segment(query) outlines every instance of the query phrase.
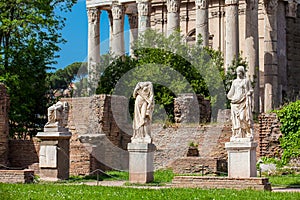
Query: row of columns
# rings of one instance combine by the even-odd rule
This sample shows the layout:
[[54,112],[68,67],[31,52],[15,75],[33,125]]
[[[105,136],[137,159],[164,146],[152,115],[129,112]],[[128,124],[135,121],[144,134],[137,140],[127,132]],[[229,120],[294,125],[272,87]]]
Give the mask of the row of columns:
[[[245,53],[249,67],[248,74],[251,80],[255,82],[254,95],[254,109],[256,112],[261,111],[268,111],[279,105],[279,100],[277,52],[277,23],[276,16],[278,0],[265,0],[265,10],[264,57],[264,97],[260,99],[259,90],[259,52],[258,43],[259,39],[258,34],[258,0],[246,0],[246,29],[245,38],[246,46]],[[100,61],[100,17],[101,11],[97,8],[88,8],[88,18],[89,22],[88,29],[88,53],[89,93],[94,94],[93,88],[97,88],[97,74],[96,69],[97,65]],[[238,58],[239,52],[239,17],[238,10],[239,0],[225,0],[226,25],[225,34],[225,70],[231,65],[233,60]],[[124,25],[125,7],[117,1],[112,4],[110,13],[111,23],[111,51],[116,56],[121,56],[125,54],[124,41]],[[132,42],[141,34],[150,27],[151,4],[151,0],[136,0],[137,6],[136,5],[137,13],[129,14],[130,30],[130,41]],[[209,42],[208,5],[208,0],[195,0],[196,10],[196,36],[202,34],[202,45],[207,47]],[[167,37],[180,27],[180,0],[167,0],[168,21],[167,26]],[[263,108],[259,108],[259,101],[265,106]]]

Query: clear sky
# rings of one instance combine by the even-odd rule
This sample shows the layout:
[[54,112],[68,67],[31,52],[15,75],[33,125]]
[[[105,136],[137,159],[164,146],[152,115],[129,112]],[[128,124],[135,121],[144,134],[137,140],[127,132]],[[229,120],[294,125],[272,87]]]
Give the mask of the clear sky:
[[[87,51],[87,45],[88,23],[86,5],[85,0],[80,0],[73,6],[72,11],[73,12],[65,13],[56,12],[60,15],[66,18],[66,25],[62,31],[63,38],[67,40],[67,43],[59,45],[61,49],[57,54],[61,57],[55,60],[58,62],[52,66],[58,69],[66,67],[74,62],[81,62],[86,61]],[[102,11],[100,22],[100,38],[101,54],[107,53],[109,49],[109,21],[107,13],[108,12]],[[128,34],[129,26],[127,17],[125,17],[125,39],[127,42],[129,37]]]

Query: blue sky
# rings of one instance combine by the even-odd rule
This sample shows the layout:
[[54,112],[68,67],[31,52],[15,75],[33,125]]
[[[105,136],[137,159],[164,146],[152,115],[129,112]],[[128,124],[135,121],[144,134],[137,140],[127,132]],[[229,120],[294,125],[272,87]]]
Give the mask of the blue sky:
[[[58,62],[52,66],[58,69],[63,68],[74,62],[81,62],[86,61],[87,51],[87,44],[88,24],[86,6],[85,0],[78,0],[78,3],[73,6],[72,11],[73,12],[65,13],[58,12],[56,13],[66,18],[66,25],[62,31],[61,31],[63,38],[67,40],[67,43],[59,45],[61,49],[57,54],[61,57],[55,60]],[[101,54],[107,53],[109,49],[109,22],[107,12],[102,11],[100,22],[100,30]],[[125,40],[127,41],[129,36],[127,35],[129,27],[127,17],[125,17]]]

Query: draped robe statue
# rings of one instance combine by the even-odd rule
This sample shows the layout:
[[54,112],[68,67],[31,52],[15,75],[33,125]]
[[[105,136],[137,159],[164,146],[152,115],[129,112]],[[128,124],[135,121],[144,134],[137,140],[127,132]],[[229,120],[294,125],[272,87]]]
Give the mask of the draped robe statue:
[[154,101],[153,86],[151,82],[139,82],[136,86],[133,93],[133,97],[135,98],[134,112],[133,127],[133,135],[131,139],[132,144],[133,143],[152,143],[151,134],[151,127],[152,115],[154,107]]
[[237,69],[237,79],[233,80],[231,88],[227,95],[228,98],[231,102],[231,114],[232,126],[232,130],[233,136],[232,134],[231,140],[235,140],[238,138],[248,138],[253,141],[253,129],[252,106],[252,97],[253,91],[251,86],[251,82],[245,78],[245,71],[243,66],[239,66]]

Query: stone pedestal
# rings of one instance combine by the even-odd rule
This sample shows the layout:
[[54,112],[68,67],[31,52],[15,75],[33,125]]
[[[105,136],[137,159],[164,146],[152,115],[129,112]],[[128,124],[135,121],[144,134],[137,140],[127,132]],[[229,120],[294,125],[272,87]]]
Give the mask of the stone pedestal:
[[154,156],[154,152],[156,148],[154,144],[142,143],[129,143],[128,145],[129,157],[129,182],[132,183],[140,183],[142,184],[150,182],[154,180],[153,172],[154,172],[153,162]]
[[[245,140],[245,141],[241,140],[239,141],[233,141],[225,143],[225,147],[228,153],[228,177],[231,178],[244,178],[255,177],[257,176],[256,161],[256,148],[258,144],[256,142],[250,141]],[[244,139],[248,139],[246,138],[241,138]]]
[[[68,130],[64,128],[60,128],[60,130],[64,130],[63,132],[57,131],[48,131],[46,127],[44,132],[39,132],[36,137],[41,140],[40,144],[39,161],[40,175],[41,179],[52,180],[54,181],[59,180],[64,180],[69,178],[69,151],[71,134]],[[54,127],[49,129],[55,129]]]

